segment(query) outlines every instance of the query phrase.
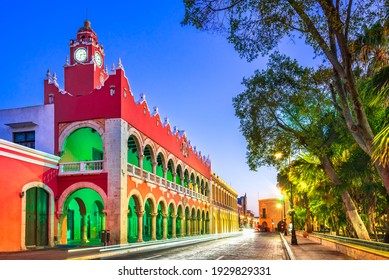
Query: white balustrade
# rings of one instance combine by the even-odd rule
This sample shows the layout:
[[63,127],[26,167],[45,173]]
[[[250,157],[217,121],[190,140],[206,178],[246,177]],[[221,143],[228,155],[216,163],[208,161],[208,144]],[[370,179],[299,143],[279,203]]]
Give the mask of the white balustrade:
[[[131,164],[128,164],[127,169],[129,174],[133,176],[141,178],[147,181],[155,183],[160,186],[168,189],[173,190],[191,197],[196,198],[203,201],[208,201],[208,197],[205,196],[181,185],[176,184],[157,175],[141,169]],[[68,168],[73,168],[77,169],[77,167],[70,167]]]
[[92,161],[72,162],[67,162],[61,163],[59,164],[60,168],[60,175],[78,174],[93,173],[98,173],[102,171],[103,169],[103,160],[98,160],[100,161]]

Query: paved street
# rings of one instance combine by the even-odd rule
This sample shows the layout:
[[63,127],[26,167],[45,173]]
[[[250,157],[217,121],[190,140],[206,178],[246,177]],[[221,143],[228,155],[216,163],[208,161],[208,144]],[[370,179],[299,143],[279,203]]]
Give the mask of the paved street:
[[290,243],[290,236],[285,237],[275,233],[254,232],[252,229],[247,231],[231,234],[223,235],[195,236],[166,240],[162,240],[124,245],[114,245],[106,247],[53,248],[14,252],[0,252],[0,260],[51,260],[76,259],[80,260],[99,259],[132,260],[284,260],[288,259],[297,260],[349,260],[353,258],[307,238],[303,238],[300,234],[297,237],[299,245],[293,247]]
[[124,256],[112,258],[113,259],[119,259],[123,260],[127,259],[131,260],[150,259],[156,260],[160,259],[167,260],[282,260],[287,259],[282,245],[282,241],[279,235],[274,233],[263,233],[255,232],[252,230],[246,230],[243,234],[233,237],[182,247],[156,251],[152,252],[131,254]]

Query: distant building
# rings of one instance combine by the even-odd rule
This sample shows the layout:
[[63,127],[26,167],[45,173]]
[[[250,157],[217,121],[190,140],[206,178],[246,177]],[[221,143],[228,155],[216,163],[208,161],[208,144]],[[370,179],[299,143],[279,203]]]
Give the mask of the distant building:
[[238,204],[239,222],[239,226],[241,227],[245,227],[254,228],[255,223],[254,218],[255,215],[254,212],[248,209],[247,208],[247,196],[245,193],[245,195],[238,198]]
[[289,207],[289,203],[288,203],[277,198],[269,198],[267,199],[258,200],[259,210],[259,219],[260,227],[262,231],[269,231],[274,232],[283,230],[282,224],[284,221],[288,227],[290,223],[290,218],[288,214]]

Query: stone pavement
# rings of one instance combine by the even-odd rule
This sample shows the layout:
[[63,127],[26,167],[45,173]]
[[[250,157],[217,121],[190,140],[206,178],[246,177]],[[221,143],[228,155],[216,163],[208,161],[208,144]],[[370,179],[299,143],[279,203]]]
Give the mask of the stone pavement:
[[280,235],[284,242],[286,249],[291,260],[353,260],[354,258],[323,245],[313,240],[309,239],[309,237],[306,238],[301,235],[297,234],[296,233],[298,245],[291,245],[291,235],[286,236]]
[[[290,245],[291,235],[286,236],[280,235],[280,237],[283,241],[284,246],[291,260],[350,260],[354,259],[346,255],[308,238],[298,235],[297,236],[298,245]],[[54,260],[77,259],[91,259],[87,256],[97,254],[102,247],[85,248],[85,252],[79,250],[75,251],[71,250],[71,247],[64,246],[59,248],[41,249],[19,252],[0,252],[0,260]],[[140,244],[137,246],[150,246],[154,242],[150,241],[146,244]],[[168,243],[155,241],[153,246],[158,246],[159,243]]]

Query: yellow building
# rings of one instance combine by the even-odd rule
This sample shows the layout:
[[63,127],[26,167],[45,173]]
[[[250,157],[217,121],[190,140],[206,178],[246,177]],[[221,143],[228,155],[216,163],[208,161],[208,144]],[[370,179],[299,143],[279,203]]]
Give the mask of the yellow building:
[[212,208],[213,226],[212,233],[222,233],[238,231],[239,227],[238,202],[237,204],[238,193],[222,179],[218,175],[211,171],[212,189]]

